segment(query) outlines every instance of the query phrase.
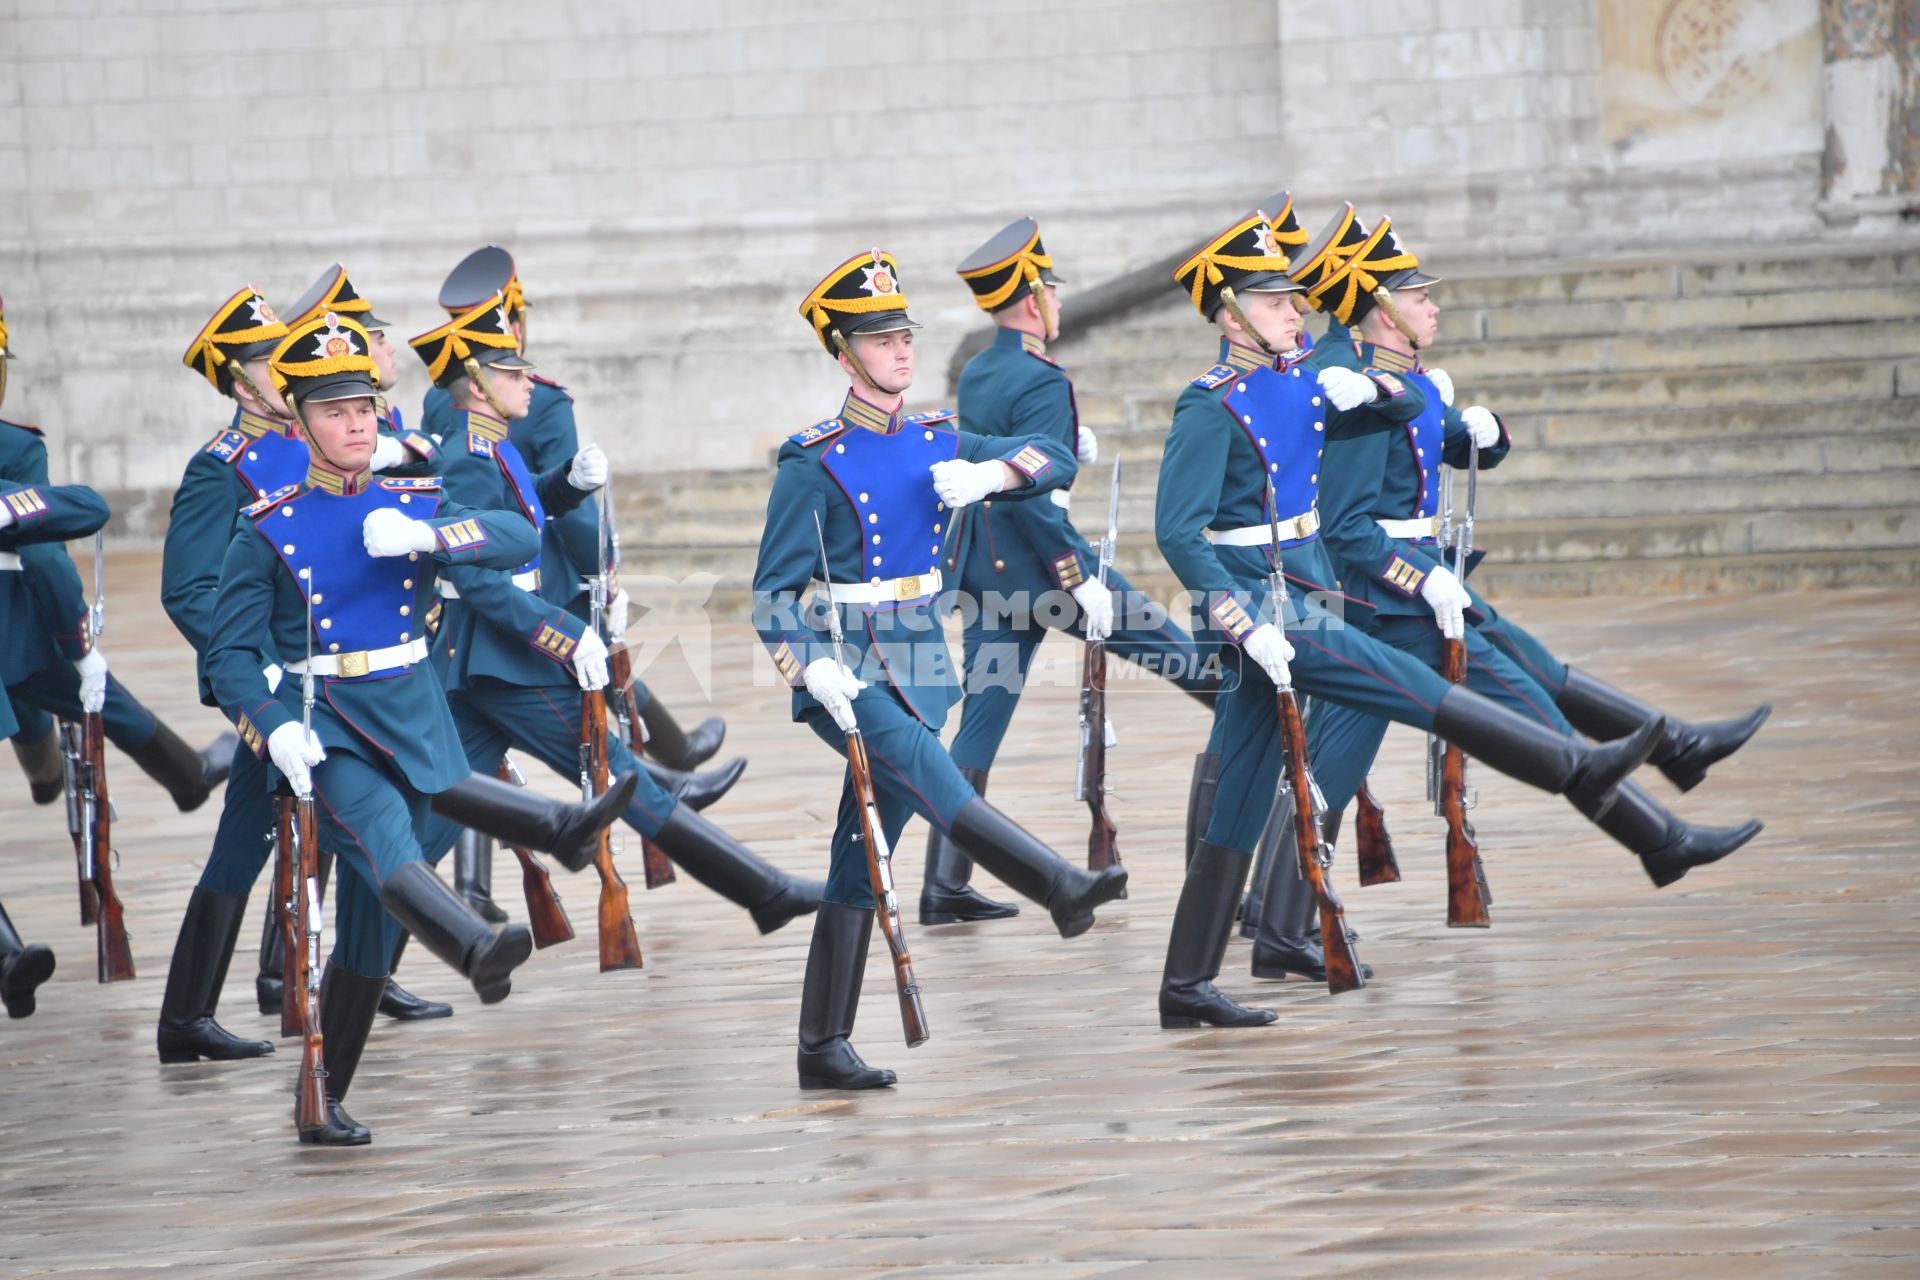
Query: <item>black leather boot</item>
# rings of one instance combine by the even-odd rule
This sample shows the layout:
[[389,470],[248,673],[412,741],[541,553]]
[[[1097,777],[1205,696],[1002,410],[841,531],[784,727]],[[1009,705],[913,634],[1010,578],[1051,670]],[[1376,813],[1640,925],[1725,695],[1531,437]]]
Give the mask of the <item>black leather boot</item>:
[[492,837],[472,830],[463,830],[454,847],[454,889],[481,918],[491,924],[505,923],[509,917],[491,898],[492,866],[494,849]]
[[[969,885],[974,864],[937,825],[929,824],[922,892],[920,898],[919,923],[924,926],[940,925],[1012,917],[1020,912],[1017,904],[1000,902],[986,897]],[[958,771],[969,781],[977,795],[984,796],[988,777],[988,771],[962,768]]]
[[511,992],[511,971],[530,957],[533,947],[529,929],[512,923],[495,934],[422,860],[402,865],[387,878],[380,895],[383,906],[406,930],[419,938],[428,949],[471,981],[483,1004],[499,1003]]
[[1258,921],[1264,910],[1264,901],[1267,883],[1273,862],[1278,853],[1286,824],[1290,821],[1291,808],[1283,793],[1276,793],[1257,844],[1247,889],[1236,909],[1235,918],[1240,936],[1251,939],[1255,934]]
[[823,901],[818,910],[805,973],[799,1025],[798,1082],[801,1089],[870,1089],[892,1086],[897,1078],[893,1071],[868,1066],[849,1043],[860,996],[874,916],[873,910]]
[[646,753],[672,769],[693,770],[716,754],[724,739],[726,730],[724,721],[716,717],[702,721],[690,734],[685,733],[669,711],[657,697],[650,697],[638,711],[646,732]]
[[683,803],[677,805],[652,841],[695,880],[733,902],[748,909],[760,933],[768,934],[820,906],[824,883],[794,878],[769,864]]
[[323,1038],[327,1123],[323,1128],[297,1130],[302,1144],[345,1146],[370,1144],[371,1132],[345,1112],[341,1103],[356,1072],[388,979],[359,974],[328,962],[321,979],[319,1016]]
[[65,791],[63,762],[57,726],[37,741],[28,742],[16,735],[9,740],[19,763],[28,780],[32,802],[37,805],[48,805],[61,798]]
[[1186,818],[1185,865],[1190,865],[1199,842],[1204,838],[1213,810],[1222,760],[1218,753],[1204,752],[1196,755],[1190,787]]
[[[278,1017],[282,1008],[284,968],[284,941],[279,926],[277,909],[270,886],[259,956],[260,969],[256,976],[256,999],[261,1014]],[[322,849],[317,858],[317,885],[321,901],[324,901],[333,862],[333,856]]]
[[386,1016],[401,1021],[427,1020],[450,1017],[454,1014],[450,1005],[420,998],[400,986],[394,977],[410,936],[403,931],[396,942],[384,991],[380,998],[378,1012]]
[[1630,782],[1621,784],[1616,802],[1595,821],[1602,830],[1640,857],[1644,868],[1656,887],[1663,888],[1683,878],[1692,868],[1718,861],[1747,843],[1764,828],[1757,819],[1732,828],[1699,827],[1686,823],[1663,808],[1642,787]]
[[[1741,719],[1694,725],[1670,717],[1650,760],[1683,793],[1704,781],[1708,768],[1738,750],[1760,729],[1770,714],[1770,705],[1762,705]],[[1620,690],[1570,667],[1566,683],[1555,701],[1570,722],[1582,733],[1601,740],[1623,736],[1662,714]]]
[[35,989],[50,978],[55,968],[55,956],[45,944],[25,944],[4,910],[0,906],[0,998],[10,1018],[26,1018],[36,1010]]
[[1459,745],[1468,755],[1509,776],[1548,792],[1565,795],[1578,811],[1597,821],[1612,803],[1620,781],[1649,758],[1665,730],[1665,719],[1655,717],[1621,739],[1595,744],[1570,737],[1520,715],[1459,685],[1445,692],[1435,712],[1433,730],[1439,737]]
[[1018,893],[1047,907],[1062,938],[1072,938],[1086,932],[1094,922],[1094,908],[1123,894],[1128,878],[1126,867],[1116,865],[1093,873],[1072,865],[982,798],[975,797],[961,807],[951,825],[951,836],[959,848]]
[[206,1060],[233,1060],[271,1055],[274,1050],[273,1042],[237,1038],[220,1026],[213,1016],[244,913],[246,898],[196,886],[191,895],[169,970],[157,1034],[158,1059],[165,1065]]
[[707,808],[724,796],[744,772],[748,762],[744,757],[738,757],[714,769],[694,772],[674,769],[644,759],[640,762],[652,778],[684,805],[688,805],[697,811]]
[[571,871],[584,870],[596,850],[599,834],[620,816],[637,787],[637,774],[624,774],[614,777],[607,792],[588,804],[561,802],[492,777],[472,773],[455,786],[432,797],[432,812],[512,845],[549,853]]
[[127,753],[141,769],[168,791],[180,812],[190,812],[200,807],[228,775],[238,739],[233,733],[220,734],[205,750],[195,751],[164,723],[157,721],[154,735],[145,745]]
[[1159,997],[1160,1024],[1164,1030],[1203,1026],[1242,1027],[1268,1025],[1278,1018],[1273,1010],[1242,1007],[1215,988],[1232,929],[1232,912],[1241,894],[1253,855],[1202,840],[1187,872],[1175,913]]

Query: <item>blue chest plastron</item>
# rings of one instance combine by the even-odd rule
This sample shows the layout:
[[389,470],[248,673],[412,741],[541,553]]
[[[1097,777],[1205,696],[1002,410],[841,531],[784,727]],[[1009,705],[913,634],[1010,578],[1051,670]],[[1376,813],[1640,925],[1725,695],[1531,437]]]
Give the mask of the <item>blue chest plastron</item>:
[[931,573],[938,563],[949,514],[935,492],[929,467],[958,456],[957,434],[907,419],[898,431],[885,435],[862,428],[849,429],[824,447],[822,464],[845,495],[859,523],[862,554],[859,566],[835,565],[836,581],[880,581]]
[[[516,503],[536,531],[545,531],[546,520],[535,483],[521,454],[508,438],[495,441],[487,440],[488,450],[500,469]],[[537,570],[542,560],[537,547],[534,555],[516,570],[516,574]],[[487,439],[470,434],[469,451],[479,452],[473,441]]]
[[[1424,372],[1409,371],[1395,375],[1417,388],[1425,398],[1425,406],[1420,414],[1406,425],[1409,453],[1406,461],[1416,470],[1418,481],[1418,497],[1410,518],[1427,518],[1438,514],[1438,469],[1441,465],[1445,433],[1444,417],[1446,408],[1437,389]],[[1428,537],[1414,540],[1418,543],[1431,543],[1435,539]]]
[[[441,500],[438,491],[397,489],[380,482],[356,495],[335,495],[311,489],[276,506],[253,521],[257,532],[268,541],[312,607],[314,646],[318,654],[389,648],[424,634],[414,614],[417,581],[427,569],[416,554],[374,558],[365,549],[362,527],[368,513],[384,507],[414,519],[431,520]],[[406,670],[398,668],[361,678],[376,679]]]
[[257,438],[247,440],[234,461],[234,467],[256,498],[304,480],[307,474],[310,460],[308,447],[304,442],[270,431]]
[[[1317,380],[1296,364],[1283,372],[1263,366],[1240,374],[1228,386],[1222,402],[1254,446],[1264,465],[1265,476],[1244,478],[1263,487],[1270,479],[1274,492],[1275,513],[1282,522],[1315,510],[1325,438],[1324,423],[1325,408]],[[1282,538],[1282,547],[1296,545],[1319,536],[1315,533],[1303,538]],[[1260,508],[1267,511],[1263,493]]]

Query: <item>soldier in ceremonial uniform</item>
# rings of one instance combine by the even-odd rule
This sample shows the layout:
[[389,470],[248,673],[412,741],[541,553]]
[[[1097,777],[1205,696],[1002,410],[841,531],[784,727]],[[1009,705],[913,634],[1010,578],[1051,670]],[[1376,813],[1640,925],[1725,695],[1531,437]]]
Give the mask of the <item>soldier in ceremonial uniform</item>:
[[[216,697],[259,760],[270,760],[295,794],[316,796],[321,841],[340,861],[336,943],[322,982],[320,1015],[329,1074],[327,1124],[300,1132],[301,1141],[333,1145],[363,1144],[370,1135],[341,1109],[387,981],[387,966],[401,928],[472,982],[483,1003],[506,998],[511,972],[532,953],[527,928],[511,924],[497,934],[431,872],[418,844],[434,798],[469,784],[469,775],[443,691],[430,667],[420,624],[439,573],[459,564],[511,569],[535,553],[539,538],[520,510],[471,510],[444,498],[437,477],[386,478],[369,471],[378,433],[369,338],[354,320],[329,313],[291,329],[273,353],[270,373],[311,456],[306,477],[244,508],[224,561],[205,665]],[[559,856],[575,870],[586,863],[590,841]],[[311,730],[303,725],[303,691],[316,681]],[[487,793],[517,797],[518,788],[499,786]],[[286,676],[276,684],[267,673],[277,662]]]
[[[1007,439],[957,431],[951,410],[902,414],[902,400],[913,374],[912,328],[893,259],[877,248],[837,266],[802,301],[800,313],[851,382],[839,415],[796,433],[781,447],[753,584],[756,629],[792,692],[793,717],[843,754],[846,730],[858,726],[870,757],[880,821],[890,846],[914,812],[947,834],[959,849],[1023,895],[1046,906],[1063,938],[1091,928],[1094,908],[1123,892],[1127,873],[1118,865],[1094,874],[1073,866],[980,798],[939,743],[938,732],[960,690],[939,621],[943,532],[954,511],[989,497],[1032,498],[1070,483],[1076,468],[1072,443],[1048,434]],[[871,1088],[892,1085],[895,1073],[865,1065],[850,1043],[875,909],[858,805],[849,775],[839,806],[826,894],[817,916],[802,997],[797,1064],[801,1088]],[[836,656],[819,605],[840,611],[848,650]],[[831,576],[830,598],[801,607],[811,581]],[[829,565],[821,564],[821,526]]]
[[[474,567],[450,568],[438,583],[444,610],[433,653],[468,762],[477,773],[492,774],[510,745],[537,757],[566,778],[578,777],[582,697],[600,696],[608,681],[608,648],[590,623],[537,593],[543,577],[543,549],[501,573]],[[535,528],[550,528],[608,478],[606,455],[593,443],[536,477],[509,436],[510,424],[527,414],[532,393],[531,364],[520,354],[502,295],[496,297],[411,342],[437,385],[449,389],[461,418],[442,439],[443,484],[449,500],[476,507],[520,510]],[[742,846],[653,779],[642,774],[625,820],[697,880],[748,910],[761,932],[771,932],[819,905],[820,886],[790,878]],[[456,841],[457,828],[442,822],[422,841],[429,857],[438,858]],[[616,773],[638,768],[625,742],[609,734],[609,758]]]
[[[22,549],[19,570],[33,608],[19,617],[0,640],[0,671],[21,727],[12,741],[36,804],[52,804],[63,795],[63,772],[54,716],[78,719],[84,702],[94,702],[104,688],[103,723],[107,737],[167,790],[182,813],[197,809],[226,777],[237,739],[226,733],[197,753],[160,721],[108,670],[107,658],[86,634],[87,602],[80,579],[62,543],[49,542]],[[49,480],[47,449],[40,428],[0,419],[0,479],[42,486]],[[2,305],[0,307],[0,404],[6,399],[5,361],[11,358]]]
[[[1214,987],[1255,843],[1266,825],[1282,761],[1274,692],[1279,686],[1434,732],[1501,772],[1566,797],[1588,819],[1602,822],[1621,796],[1620,781],[1652,753],[1662,728],[1658,720],[1617,741],[1597,747],[1565,737],[1468,690],[1448,684],[1427,666],[1332,617],[1320,601],[1341,599],[1321,538],[1316,503],[1325,438],[1361,405],[1376,404],[1407,422],[1425,408],[1421,392],[1379,369],[1304,368],[1298,353],[1296,293],[1319,282],[1309,270],[1294,278],[1265,213],[1242,217],[1180,266],[1175,276],[1199,311],[1220,330],[1220,360],[1180,394],[1166,446],[1155,510],[1159,548],[1194,599],[1195,641],[1218,652],[1230,670],[1220,731],[1222,767],[1215,809],[1193,859],[1176,910],[1159,1001],[1162,1027],[1263,1025],[1274,1020],[1273,1011],[1243,1008]],[[1274,617],[1268,586],[1276,519],[1285,579],[1284,617]],[[1662,858],[1670,833],[1692,830],[1664,813],[1661,833],[1629,846],[1646,859]],[[1726,838],[1744,840],[1758,827],[1752,823]]]
[[[1512,446],[1505,424],[1483,405],[1455,408],[1453,383],[1443,370],[1425,368],[1420,355],[1434,341],[1439,310],[1428,289],[1438,281],[1395,236],[1387,217],[1367,229],[1348,204],[1320,235],[1312,256],[1338,265],[1318,282],[1313,295],[1335,322],[1352,330],[1320,345],[1310,363],[1317,368],[1377,368],[1420,392],[1422,412],[1401,422],[1381,412],[1377,400],[1359,407],[1330,429],[1321,498],[1326,543],[1346,591],[1369,605],[1360,619],[1370,634],[1438,670],[1445,638],[1463,640],[1468,687],[1561,734],[1609,738],[1662,718],[1665,725],[1650,760],[1683,792],[1703,781],[1708,768],[1745,744],[1769,715],[1765,706],[1738,720],[1695,725],[1661,713],[1584,672],[1567,667],[1542,644],[1462,582],[1438,551],[1440,465],[1465,466],[1475,445],[1481,467],[1497,466]],[[1730,853],[1738,842],[1694,830],[1645,864],[1656,884],[1667,885],[1691,868]],[[1663,817],[1643,790],[1630,783],[1601,825],[1633,848],[1653,841]],[[1328,711],[1329,739],[1353,738],[1359,749],[1340,753],[1348,761],[1370,762],[1386,724],[1345,708]],[[1345,805],[1358,780],[1343,772],[1324,779],[1330,809]]]
[[[110,511],[97,493],[83,485],[57,486],[0,479],[0,635],[10,635],[31,625],[27,616],[31,606],[20,568],[20,557],[28,547],[53,544],[88,535],[105,524]],[[35,1009],[35,990],[54,972],[54,955],[44,944],[26,944],[0,906],[0,1001],[13,1019],[29,1016]],[[4,689],[0,689],[0,736],[11,739],[20,728]],[[0,390],[4,390],[5,334],[0,328]],[[103,681],[92,697],[105,698]]]
[[[718,752],[726,732],[723,720],[709,717],[688,733],[637,675],[632,684],[634,702],[645,731],[647,771],[675,798],[701,811],[722,797],[744,772],[746,761],[739,757],[711,771],[692,772]],[[562,514],[552,514],[542,531],[540,596],[584,620],[589,616],[588,580],[598,569],[599,512],[591,496]],[[437,301],[453,317],[501,297],[522,357],[527,351],[528,304],[511,254],[497,246],[485,246],[467,255],[445,279]],[[569,464],[580,448],[571,394],[560,383],[534,373],[529,411],[510,425],[511,440],[531,472],[537,475]],[[456,882],[488,918],[505,918],[490,898],[492,848],[485,840],[464,836],[456,852]],[[456,439],[464,432],[464,417],[444,386],[434,385],[426,394],[422,413],[425,429],[439,438]],[[623,636],[630,606],[624,589],[609,605],[610,635]]]
[[[1110,652],[1163,675],[1181,689],[1211,701],[1218,676],[1203,671],[1191,637],[1168,620],[1163,610],[1109,568],[1107,585],[1098,580],[1098,556],[1070,519],[1070,488],[1061,486],[1041,501],[996,504],[991,498],[957,516],[944,568],[958,571],[960,592],[979,606],[967,617],[963,633],[965,698],[950,755],[976,793],[984,795],[989,771],[1013,715],[1035,653],[1050,626],[1091,639],[1107,638]],[[1060,335],[1059,281],[1033,218],[1023,218],[1004,228],[965,259],[956,270],[997,325],[993,344],[967,362],[959,383],[961,430],[1004,439],[1047,434],[1088,464],[1098,455],[1093,433],[1079,423],[1071,382],[1065,370],[1047,355],[1047,343]],[[1015,915],[1018,906],[989,900],[967,885],[973,865],[941,830],[930,826],[919,919],[926,926]]]

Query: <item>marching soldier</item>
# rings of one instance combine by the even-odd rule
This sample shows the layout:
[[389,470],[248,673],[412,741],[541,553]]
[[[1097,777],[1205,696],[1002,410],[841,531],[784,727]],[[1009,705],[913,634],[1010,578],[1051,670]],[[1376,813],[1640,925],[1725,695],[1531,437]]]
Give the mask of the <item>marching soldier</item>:
[[[430,668],[420,624],[438,573],[457,564],[511,569],[536,551],[538,536],[520,511],[466,509],[445,498],[435,477],[384,478],[369,471],[378,433],[369,338],[354,320],[329,313],[291,329],[273,351],[270,372],[294,430],[311,451],[307,475],[245,508],[224,561],[205,665],[215,695],[258,760],[271,761],[296,795],[316,795],[321,841],[338,854],[337,941],[321,984],[320,1018],[327,1059],[327,1123],[300,1131],[301,1142],[357,1146],[370,1136],[341,1109],[387,981],[387,965],[402,928],[471,982],[484,1003],[506,998],[512,971],[532,953],[531,935],[523,925],[494,932],[425,865],[418,838],[433,799],[470,783],[443,690]],[[479,804],[509,837],[522,817],[515,787],[485,788]],[[575,870],[586,863],[591,840],[556,855]],[[302,697],[306,682],[317,682],[310,730],[302,723]],[[278,663],[286,675],[275,686],[267,671]],[[625,785],[607,794],[611,803],[624,802]]]
[[[1319,237],[1318,254],[1341,264],[1316,286],[1315,297],[1351,335],[1323,343],[1310,364],[1325,369],[1377,368],[1418,389],[1425,402],[1422,411],[1403,424],[1384,421],[1376,401],[1363,405],[1330,429],[1322,491],[1325,541],[1346,590],[1370,606],[1360,619],[1371,635],[1438,670],[1445,638],[1464,641],[1468,687],[1557,732],[1606,739],[1660,719],[1664,725],[1650,760],[1683,792],[1700,783],[1710,766],[1734,752],[1758,730],[1771,710],[1762,706],[1740,720],[1696,725],[1665,715],[1588,674],[1566,666],[1537,640],[1460,581],[1438,552],[1440,465],[1464,466],[1476,445],[1480,466],[1496,466],[1512,446],[1505,424],[1483,405],[1455,408],[1453,383],[1443,370],[1424,368],[1420,355],[1435,339],[1439,310],[1428,289],[1438,281],[1395,236],[1386,217],[1367,230],[1348,203]],[[1601,825],[1628,846],[1656,848],[1644,865],[1660,887],[1738,847],[1695,830],[1659,844],[1664,817],[1638,784],[1628,783]],[[1386,725],[1354,726],[1355,712],[1330,710],[1328,734],[1358,733],[1364,746],[1344,758],[1368,762]],[[1343,805],[1358,782],[1345,774],[1324,781],[1330,809]]]
[[[725,734],[725,723],[710,717],[688,733],[636,675],[632,685],[633,701],[645,731],[647,771],[678,800],[700,811],[720,799],[745,771],[746,761],[738,757],[711,771],[692,772],[718,752]],[[584,621],[589,615],[588,580],[598,561],[599,516],[597,502],[591,496],[565,513],[552,516],[542,531],[540,596]],[[465,257],[445,279],[437,301],[453,317],[501,297],[522,357],[527,351],[528,304],[511,254],[497,246],[484,246]],[[534,373],[529,411],[510,425],[511,440],[533,475],[570,464],[580,448],[571,395],[562,384]],[[505,919],[490,897],[492,848],[483,838],[463,837],[456,850],[456,880],[464,894],[490,919]],[[446,440],[457,440],[464,429],[463,417],[444,386],[435,385],[426,393],[422,414],[426,430]],[[609,618],[621,624],[610,634],[623,635],[630,602],[624,590],[609,605]]]
[[[582,698],[602,696],[608,681],[608,648],[589,623],[537,593],[543,575],[542,550],[499,572],[465,566],[449,569],[438,582],[444,610],[433,653],[469,766],[478,774],[492,774],[510,745],[535,756],[566,778],[578,777]],[[510,424],[527,414],[534,384],[508,323],[504,297],[498,296],[411,342],[437,386],[447,388],[460,415],[455,430],[442,437],[443,483],[448,500],[477,508],[519,510],[536,529],[560,520],[608,480],[606,455],[592,443],[536,478],[509,437]],[[625,812],[626,821],[700,882],[748,910],[761,933],[772,932],[819,905],[820,885],[797,881],[763,861],[647,775],[643,775]],[[457,837],[452,824],[441,822],[422,841],[430,858],[440,857]],[[626,743],[609,734],[609,758],[616,773],[637,769]]]
[[[792,691],[793,718],[843,754],[846,733],[858,727],[870,756],[880,823],[890,847],[913,812],[948,834],[958,848],[1023,895],[1046,906],[1063,938],[1091,928],[1094,908],[1124,892],[1127,871],[1116,865],[1096,874],[1074,867],[978,796],[938,741],[938,730],[960,692],[938,618],[943,530],[954,511],[992,496],[1029,498],[1066,485],[1076,472],[1072,445],[1050,434],[1008,439],[955,430],[951,411],[902,414],[901,403],[913,376],[912,328],[892,257],[875,248],[839,265],[808,293],[799,310],[851,383],[838,415],[796,433],[781,447],[753,584],[756,630]],[[816,919],[802,996],[797,1064],[802,1089],[891,1086],[895,1073],[865,1065],[850,1042],[875,911],[859,808],[850,773],[841,796],[826,893]],[[841,612],[848,652],[834,654],[829,631],[801,601],[813,579],[830,577],[823,605]]]
[[[1297,353],[1300,322],[1293,295],[1316,284],[1325,264],[1309,261],[1295,277],[1264,213],[1241,218],[1179,267],[1174,277],[1220,334],[1220,359],[1180,394],[1166,445],[1156,506],[1156,537],[1163,555],[1194,599],[1195,641],[1217,652],[1230,670],[1221,725],[1222,768],[1216,805],[1187,875],[1175,914],[1159,1001],[1162,1027],[1265,1025],[1275,1013],[1239,1006],[1215,987],[1241,888],[1269,810],[1282,762],[1275,694],[1282,687],[1431,731],[1504,773],[1567,798],[1588,819],[1602,823],[1622,795],[1619,782],[1653,752],[1663,726],[1656,720],[1621,740],[1597,746],[1564,737],[1442,678],[1426,666],[1330,616],[1319,600],[1341,598],[1320,537],[1316,503],[1324,442],[1350,412],[1375,402],[1404,422],[1425,408],[1421,392],[1380,369],[1305,368]],[[1646,858],[1659,858],[1670,833],[1693,830],[1663,813],[1660,837],[1629,846]],[[1285,574],[1284,616],[1274,616],[1267,577],[1278,566]],[[1760,828],[1755,822],[1737,830],[1699,834],[1737,847]],[[1273,561],[1276,523],[1282,566]]]
[[[977,510],[957,514],[945,569],[959,569],[959,591],[978,606],[964,622],[965,699],[950,755],[976,793],[984,795],[989,771],[1019,701],[1028,670],[1049,626],[1094,639],[1108,638],[1110,651],[1164,676],[1178,687],[1211,703],[1218,677],[1203,672],[1192,640],[1155,604],[1109,568],[1110,587],[1098,581],[1097,556],[1070,519],[1070,486],[1050,490],[1046,501],[982,502]],[[1047,343],[1060,335],[1061,313],[1057,278],[1033,218],[1023,218],[1007,226],[967,257],[956,270],[997,325],[993,344],[967,362],[958,385],[962,432],[1009,439],[1044,433],[1087,464],[1098,456],[1094,433],[1079,423],[1071,381],[1063,368],[1047,356]],[[930,827],[920,907],[923,926],[1016,915],[1018,906],[988,900],[967,884],[973,865],[938,827]]]

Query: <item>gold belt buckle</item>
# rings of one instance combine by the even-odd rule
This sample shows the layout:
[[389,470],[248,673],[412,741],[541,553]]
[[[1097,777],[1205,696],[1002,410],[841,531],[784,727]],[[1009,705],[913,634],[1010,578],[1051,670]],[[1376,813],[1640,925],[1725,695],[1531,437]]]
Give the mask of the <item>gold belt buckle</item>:
[[914,575],[893,580],[893,594],[896,602],[903,602],[918,598],[921,594],[920,585],[923,575]]
[[354,678],[367,675],[370,671],[370,663],[368,651],[356,651],[339,655],[338,660],[339,675],[343,678]]

